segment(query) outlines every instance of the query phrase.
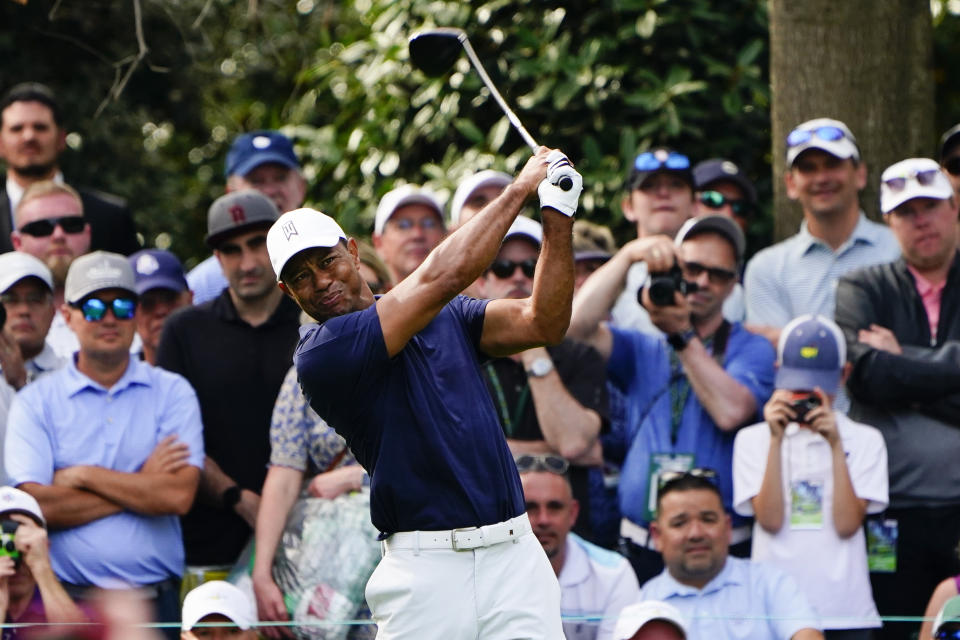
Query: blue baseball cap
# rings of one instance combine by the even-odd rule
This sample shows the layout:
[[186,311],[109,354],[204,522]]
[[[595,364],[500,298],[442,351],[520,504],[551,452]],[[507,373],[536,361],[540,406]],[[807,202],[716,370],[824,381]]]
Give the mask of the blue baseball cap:
[[227,155],[225,166],[225,176],[229,177],[233,175],[245,176],[251,171],[262,164],[271,163],[279,164],[291,169],[299,169],[300,165],[293,148],[291,140],[279,131],[271,130],[261,130],[240,135],[234,141]]
[[158,249],[145,249],[132,254],[128,259],[134,271],[136,294],[141,295],[150,290],[157,288],[171,289],[180,292],[185,291],[188,287],[183,267],[178,258],[169,251]]
[[777,369],[775,381],[775,388],[798,391],[809,390],[819,387],[828,394],[837,394],[846,357],[845,339],[841,330],[833,321],[819,315],[815,316],[808,314],[794,319],[782,329],[777,352]]

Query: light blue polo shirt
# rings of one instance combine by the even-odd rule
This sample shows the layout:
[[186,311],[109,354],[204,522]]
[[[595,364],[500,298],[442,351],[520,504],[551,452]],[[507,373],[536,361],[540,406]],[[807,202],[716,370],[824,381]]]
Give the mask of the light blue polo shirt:
[[[30,482],[52,485],[55,470],[77,465],[93,465],[129,473],[137,472],[160,441],[173,433],[190,448],[189,464],[202,469],[204,457],[200,412],[195,392],[186,379],[131,357],[125,374],[108,390],[78,371],[74,361],[22,388],[10,408],[5,445],[5,465],[14,485]],[[49,532],[52,567],[59,578],[70,583],[111,588],[155,583],[183,573],[184,553],[178,516],[151,516],[125,511],[77,527]]]

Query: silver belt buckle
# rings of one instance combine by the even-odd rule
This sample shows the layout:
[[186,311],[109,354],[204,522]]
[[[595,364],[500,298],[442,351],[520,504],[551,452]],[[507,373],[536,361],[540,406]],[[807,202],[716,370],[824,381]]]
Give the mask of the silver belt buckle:
[[467,551],[473,548],[459,548],[457,541],[457,532],[463,532],[474,531],[480,529],[477,527],[467,527],[465,528],[461,528],[455,529],[451,531],[451,545],[453,550],[458,552],[463,551]]

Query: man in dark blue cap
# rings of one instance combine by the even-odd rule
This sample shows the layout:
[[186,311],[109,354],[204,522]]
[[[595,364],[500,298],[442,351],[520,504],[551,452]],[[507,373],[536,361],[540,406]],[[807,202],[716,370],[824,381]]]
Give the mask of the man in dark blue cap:
[[698,215],[720,214],[734,219],[745,233],[747,232],[747,223],[749,215],[756,207],[757,199],[755,187],[735,162],[721,158],[713,158],[699,163],[693,168]]
[[134,271],[139,302],[138,312],[136,316],[137,330],[142,342],[141,358],[151,364],[156,364],[156,354],[165,320],[174,310],[192,303],[193,293],[189,290],[182,265],[177,257],[169,251],[158,249],[144,249],[130,256],[129,260]]
[[[303,203],[306,191],[306,185],[291,140],[279,131],[271,130],[261,130],[240,135],[235,139],[228,152],[225,164],[226,193],[247,189],[254,189],[261,192],[273,201],[280,213],[299,208]],[[217,296],[228,286],[217,259],[211,256],[192,269],[187,275],[189,287],[193,292],[195,304],[200,304]]]

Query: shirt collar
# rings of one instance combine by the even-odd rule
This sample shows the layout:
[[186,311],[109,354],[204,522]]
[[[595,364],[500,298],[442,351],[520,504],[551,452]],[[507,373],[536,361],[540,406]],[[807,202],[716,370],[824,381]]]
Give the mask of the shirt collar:
[[573,586],[585,582],[589,577],[589,561],[585,552],[580,545],[570,538],[576,534],[568,533],[565,543],[565,557],[563,566],[558,577],[558,580],[562,588]]
[[136,385],[151,386],[151,381],[149,375],[149,366],[133,357],[129,357],[127,367],[120,379],[111,387],[107,389],[78,370],[76,364],[77,353],[73,354],[66,365],[64,388],[69,398],[85,390],[91,390],[115,395],[129,387]]
[[939,295],[942,291],[946,284],[946,279],[938,285],[933,284],[911,265],[907,264],[908,271],[913,275],[917,292],[923,299],[930,295]]
[[28,362],[37,374],[49,371],[60,367],[64,364],[64,359],[57,355],[53,348],[49,343],[45,341],[42,351]]
[[857,224],[845,242],[835,251],[821,239],[814,236],[810,233],[806,220],[801,223],[797,236],[797,247],[798,257],[805,255],[818,246],[838,255],[842,254],[855,244],[877,245],[881,241],[879,225],[871,222],[861,209]]

